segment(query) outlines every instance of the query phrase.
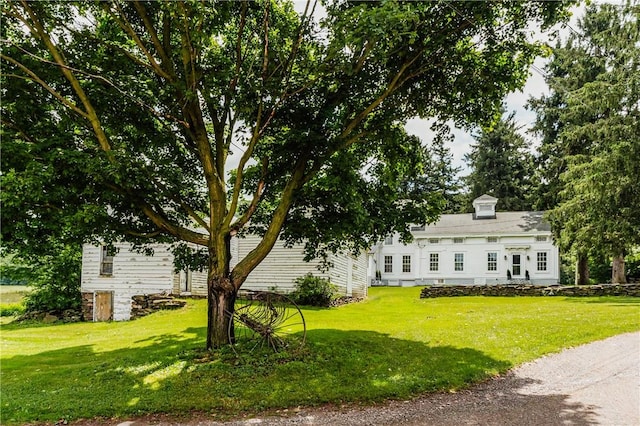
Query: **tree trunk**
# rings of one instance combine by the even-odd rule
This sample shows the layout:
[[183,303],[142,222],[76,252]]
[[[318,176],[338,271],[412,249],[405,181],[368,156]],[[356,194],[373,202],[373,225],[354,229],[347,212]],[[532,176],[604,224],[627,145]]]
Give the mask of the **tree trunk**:
[[624,254],[619,254],[616,256],[614,256],[612,264],[612,283],[617,284],[622,284],[626,283],[625,266]]
[[208,280],[208,310],[207,341],[206,346],[207,350],[220,347],[230,343],[229,332],[229,324],[234,311],[234,307],[237,293],[229,278],[216,278],[213,280]]
[[575,281],[575,285],[589,285],[589,276],[588,257],[583,254],[578,254],[576,265]]
[[217,240],[213,240],[218,244],[212,244],[214,247],[209,249],[209,265],[207,282],[208,290],[208,301],[207,336],[206,349],[210,350],[215,348],[219,348],[231,342],[229,335],[230,322],[233,315],[235,303],[239,286],[235,286],[231,278],[230,263],[231,254],[230,247],[231,238],[228,234]]

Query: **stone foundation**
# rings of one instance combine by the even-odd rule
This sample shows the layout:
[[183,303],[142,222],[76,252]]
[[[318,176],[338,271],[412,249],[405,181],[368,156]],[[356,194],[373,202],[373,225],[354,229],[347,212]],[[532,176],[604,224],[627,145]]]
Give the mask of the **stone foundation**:
[[84,292],[81,294],[82,304],[82,319],[89,322],[93,321],[93,312],[94,296],[93,292]]
[[625,296],[640,297],[640,284],[635,283],[633,284],[607,284],[583,286],[562,286],[558,285],[550,286],[518,285],[437,285],[425,287],[421,292],[420,298],[450,297],[463,296],[552,296],[575,297],[612,296]]
[[131,314],[131,319],[142,317],[159,310],[176,309],[183,307],[186,303],[185,301],[177,300],[169,294],[162,293],[160,294],[138,295],[132,297]]

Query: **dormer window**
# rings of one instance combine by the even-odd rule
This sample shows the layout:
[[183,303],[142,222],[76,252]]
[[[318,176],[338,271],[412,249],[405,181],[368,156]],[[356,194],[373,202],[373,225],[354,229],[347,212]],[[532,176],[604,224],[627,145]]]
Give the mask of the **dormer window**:
[[473,206],[475,210],[474,219],[496,219],[496,212],[495,210],[498,199],[485,194],[473,200]]

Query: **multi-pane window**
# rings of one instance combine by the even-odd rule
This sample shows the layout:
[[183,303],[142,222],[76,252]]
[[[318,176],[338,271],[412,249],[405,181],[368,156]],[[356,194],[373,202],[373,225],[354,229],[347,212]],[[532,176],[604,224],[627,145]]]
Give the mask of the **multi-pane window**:
[[457,271],[464,271],[464,254],[462,253],[455,253],[454,256],[454,270]]
[[547,271],[547,252],[538,252],[537,255],[537,271]]
[[498,242],[498,238],[496,237],[487,237],[487,242],[490,243],[496,243]]
[[546,242],[547,240],[547,236],[536,236],[535,239],[536,242]]
[[433,239],[429,239],[429,244],[437,244],[439,243],[439,239],[435,238],[431,238]]
[[100,275],[109,276],[113,275],[113,254],[109,250],[108,246],[104,245],[101,248],[100,271]]
[[392,245],[393,243],[393,237],[392,235],[385,237],[384,244],[387,245]]
[[429,258],[429,270],[432,271],[438,271],[439,269],[439,254],[437,253],[430,253]]
[[462,244],[464,241],[464,239],[462,238],[453,238],[453,243],[458,244]]
[[403,273],[407,273],[411,272],[411,256],[409,255],[403,255],[402,260],[402,271]]
[[384,256],[384,269],[385,273],[392,273],[393,271],[393,257],[391,256]]
[[423,231],[425,230],[425,226],[423,225],[417,226],[419,225],[413,225],[415,226],[411,226],[411,231]]
[[487,271],[497,271],[497,253],[495,252],[491,252],[487,253]]

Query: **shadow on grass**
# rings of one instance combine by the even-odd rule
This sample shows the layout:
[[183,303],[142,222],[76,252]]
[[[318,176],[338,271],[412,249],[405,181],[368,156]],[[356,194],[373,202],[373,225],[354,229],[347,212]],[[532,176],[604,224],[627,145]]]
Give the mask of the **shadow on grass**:
[[16,356],[2,360],[3,409],[1,423],[7,424],[97,417],[129,417],[152,413],[167,413],[179,415],[195,411],[219,418],[285,407],[404,398],[424,392],[457,389],[510,368],[512,364],[491,358],[474,349],[445,346],[432,346],[419,342],[398,339],[372,331],[311,330],[307,332],[307,348],[291,358],[265,353],[256,354],[249,363],[237,363],[229,349],[208,353],[204,349],[205,328],[188,328],[181,333],[158,336],[131,343],[136,346],[101,352],[95,351],[88,336],[86,345],[47,351],[27,356]]

